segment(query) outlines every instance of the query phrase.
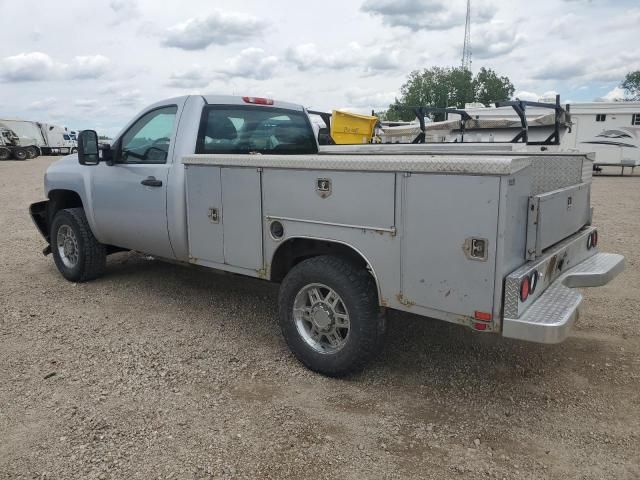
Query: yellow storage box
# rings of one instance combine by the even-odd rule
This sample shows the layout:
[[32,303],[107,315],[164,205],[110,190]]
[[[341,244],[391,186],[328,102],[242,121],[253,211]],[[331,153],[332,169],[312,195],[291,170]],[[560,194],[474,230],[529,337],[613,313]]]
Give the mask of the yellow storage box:
[[332,113],[330,134],[336,144],[362,144],[371,143],[378,117],[333,110]]

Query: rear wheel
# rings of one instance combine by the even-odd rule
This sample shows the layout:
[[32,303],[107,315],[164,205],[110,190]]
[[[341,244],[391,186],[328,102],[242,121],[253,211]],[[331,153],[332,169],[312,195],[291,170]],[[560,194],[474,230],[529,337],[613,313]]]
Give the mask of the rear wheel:
[[0,161],[8,160],[11,156],[11,152],[9,149],[4,147],[0,147]]
[[287,344],[298,360],[312,370],[331,376],[340,376],[361,370],[380,350],[385,332],[385,319],[379,310],[375,283],[367,270],[339,257],[331,256],[319,256],[301,262],[290,271],[281,285],[279,297],[280,325]]
[[95,239],[82,208],[72,208],[58,211],[55,216],[51,226],[50,239],[54,261],[58,269],[67,280],[75,282],[82,282],[94,279],[102,275],[106,267],[106,248]]
[[36,158],[38,155],[38,150],[35,148],[37,147],[30,146],[26,148],[28,154],[28,158],[31,159]]
[[27,159],[28,157],[29,159],[29,154],[26,148],[20,147],[18,147],[13,149],[13,157],[14,159],[22,161]]

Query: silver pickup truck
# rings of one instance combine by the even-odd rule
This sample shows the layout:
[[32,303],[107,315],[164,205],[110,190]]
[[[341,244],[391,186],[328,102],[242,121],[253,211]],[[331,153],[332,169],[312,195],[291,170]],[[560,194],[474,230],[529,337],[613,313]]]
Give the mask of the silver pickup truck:
[[390,308],[464,325],[477,331],[536,342],[556,343],[566,339],[583,296],[573,288],[596,286],[609,282],[623,267],[623,256],[598,252],[598,232],[591,224],[590,196],[592,160],[588,155],[535,152],[493,147],[496,151],[452,145],[442,148],[434,145],[319,147],[308,115],[302,106],[255,97],[187,96],[159,102],[144,110],[122,130],[111,147],[99,145],[95,131],[81,132],[78,152],[51,165],[45,175],[45,200],[31,205],[30,214],[48,244],[43,252],[50,253],[64,278],[79,283],[104,274],[108,253],[131,249],[162,259],[193,264],[280,283],[279,314],[282,332],[293,353],[305,366],[328,375],[343,375],[363,367],[381,347],[385,329],[385,310]]

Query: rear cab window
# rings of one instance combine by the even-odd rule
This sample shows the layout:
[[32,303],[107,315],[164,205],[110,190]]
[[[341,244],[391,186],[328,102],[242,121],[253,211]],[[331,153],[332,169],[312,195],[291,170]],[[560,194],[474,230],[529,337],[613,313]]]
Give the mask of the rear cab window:
[[249,153],[272,154],[308,154],[317,153],[317,145],[310,122],[305,112],[278,108],[235,105],[213,105],[204,107],[197,143],[196,153],[213,154],[245,154]]

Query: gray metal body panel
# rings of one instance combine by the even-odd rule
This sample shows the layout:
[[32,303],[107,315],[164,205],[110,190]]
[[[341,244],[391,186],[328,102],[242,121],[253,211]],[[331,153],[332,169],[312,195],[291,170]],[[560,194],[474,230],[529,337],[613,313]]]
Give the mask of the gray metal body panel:
[[222,194],[221,215],[221,221],[224,232],[224,260],[226,264],[232,265],[256,271],[263,268],[261,178],[261,172],[253,168],[222,168],[221,173]]
[[535,196],[533,200],[537,202],[537,207],[536,249],[539,253],[575,232],[590,222],[590,204],[589,199],[590,189],[588,184],[580,184],[575,186],[568,187]]
[[[499,177],[439,175],[415,174],[405,178],[403,210],[405,220],[402,236],[402,281],[401,290],[404,301],[459,315],[473,317],[475,311],[492,312],[495,269],[495,253],[498,216],[496,215],[499,199]],[[464,242],[472,237],[484,239],[488,242],[487,260],[471,260],[464,253]]]
[[221,209],[222,204],[221,167],[210,167],[192,166],[189,173],[189,180],[187,187],[187,223],[189,227],[189,244],[190,260],[195,262],[202,260],[224,264],[224,231],[221,217],[214,223],[209,217],[209,208],[216,208]]
[[[329,172],[318,170],[292,170],[264,169],[263,174],[263,188],[265,201],[264,210],[267,217],[282,217],[304,221],[325,222],[334,224],[353,225],[375,228],[391,228],[394,224],[394,202],[395,174],[380,172]],[[326,177],[331,183],[331,193],[324,199],[316,190],[316,180]]]

